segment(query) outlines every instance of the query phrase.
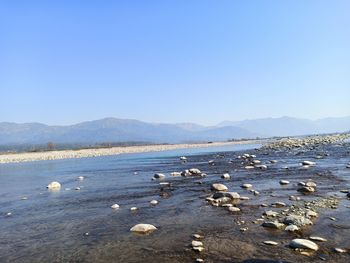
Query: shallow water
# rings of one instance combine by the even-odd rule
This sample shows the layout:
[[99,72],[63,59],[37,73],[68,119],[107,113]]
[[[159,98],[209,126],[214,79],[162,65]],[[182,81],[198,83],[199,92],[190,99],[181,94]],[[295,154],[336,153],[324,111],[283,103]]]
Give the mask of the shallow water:
[[[344,168],[350,160],[349,144],[341,146],[331,146],[309,152],[266,152],[253,150],[260,145],[242,145],[101,157],[0,165],[0,262],[193,262],[198,256],[209,262],[276,262],[319,261],[321,256],[330,262],[350,262],[349,254],[336,254],[331,251],[334,246],[350,249],[350,226],[348,218],[350,211],[347,207],[350,203],[339,190],[349,187],[350,169]],[[318,192],[304,199],[333,194],[338,194],[341,199],[341,204],[338,209],[324,209],[315,225],[298,234],[291,234],[278,231],[270,231],[250,222],[259,217],[266,208],[261,208],[259,204],[280,201],[290,204],[289,195],[300,195],[296,190],[296,182],[313,178],[318,183]],[[243,212],[234,215],[221,207],[212,207],[206,203],[205,198],[210,195],[210,185],[214,182],[222,182],[232,191],[237,191],[251,200],[238,203]],[[329,239],[318,252],[309,257],[303,256],[286,247],[290,240],[298,236],[306,237],[311,234],[320,235]],[[255,153],[263,163],[276,158],[279,163],[269,165],[268,170],[245,170],[238,157],[242,150]],[[152,223],[159,229],[150,235],[141,236],[130,233],[129,228],[138,223]],[[209,175],[204,178],[171,177],[169,173],[194,167],[198,168]],[[205,251],[199,254],[190,249],[193,232],[204,234]],[[328,151],[329,156],[316,161],[318,166],[308,169],[301,169],[299,162]],[[150,179],[156,171],[167,175],[166,181],[171,182],[171,187],[163,187]],[[54,179],[62,183],[62,189],[58,192],[46,191],[45,186]],[[257,197],[239,187],[243,183],[252,183],[261,194]],[[269,247],[260,243],[265,240],[275,240],[281,243],[276,247]],[[228,171],[232,175],[232,180],[223,180],[219,176]],[[278,183],[280,179],[287,179],[292,183],[282,188]],[[109,207],[116,202],[120,205],[120,210],[114,211]],[[188,163],[182,163],[178,158],[184,154],[188,157]],[[151,199],[157,199],[159,203],[156,207],[148,204]],[[208,160],[215,160],[215,166],[208,165]],[[129,211],[132,206],[139,207],[136,212]],[[240,227],[248,227],[249,231],[241,232]],[[337,221],[330,221],[328,216],[337,217]],[[78,181],[77,176],[84,176],[86,180]],[[289,165],[289,170],[281,169]],[[78,185],[82,190],[74,190]],[[25,196],[29,200],[20,200]],[[9,211],[12,215],[6,216]]]

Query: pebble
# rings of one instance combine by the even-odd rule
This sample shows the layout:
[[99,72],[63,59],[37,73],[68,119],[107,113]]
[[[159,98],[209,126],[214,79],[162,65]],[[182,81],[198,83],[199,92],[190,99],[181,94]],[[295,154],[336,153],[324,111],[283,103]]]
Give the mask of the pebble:
[[191,244],[193,248],[194,247],[203,247],[203,243],[200,241],[193,240]]
[[226,179],[230,179],[231,178],[229,174],[227,173],[226,173],[222,175],[221,178]]
[[11,216],[12,214],[13,213],[10,212],[6,213],[6,216]]
[[270,205],[273,207],[284,207],[287,205],[285,203],[281,202],[276,202]]
[[204,237],[202,235],[198,234],[193,234],[193,237],[197,239],[201,239]]
[[303,160],[302,165],[307,166],[311,166],[316,165],[316,163],[311,161],[304,161]]
[[286,185],[290,183],[289,181],[285,180],[280,180],[279,184],[280,183],[282,185]]
[[202,252],[204,249],[204,248],[199,246],[197,247],[193,247],[193,250],[198,252]]
[[132,211],[136,211],[137,209],[137,207],[131,207],[130,210]]
[[152,179],[155,180],[160,180],[165,178],[165,175],[161,173],[158,173],[154,174],[154,175]]
[[245,196],[241,196],[240,199],[240,200],[244,201],[245,200],[250,200],[250,198]]
[[244,184],[240,187],[247,189],[252,187],[252,184],[245,183],[247,184]]
[[204,260],[200,258],[198,258],[197,257],[196,262],[204,262]]
[[84,180],[85,179],[84,176],[79,176],[78,179],[80,181]]
[[179,172],[172,172],[170,175],[174,177],[181,176],[181,173]]
[[279,244],[277,242],[273,241],[263,241],[264,244],[273,246],[277,246]]
[[116,210],[120,208],[121,207],[117,204],[113,204],[111,207],[111,208]]
[[279,213],[275,211],[269,210],[267,211],[266,211],[262,214],[269,217],[275,217],[279,215]]
[[288,225],[285,229],[285,231],[292,232],[300,230],[299,229],[299,227],[295,225]]
[[52,190],[59,190],[61,188],[61,184],[58,182],[55,181],[51,182],[51,183],[47,185],[47,189]]
[[186,161],[187,159],[187,157],[183,156],[181,156],[180,159],[182,161]]
[[241,209],[237,207],[232,206],[227,209],[231,212],[240,212],[241,210]]
[[315,236],[310,236],[309,239],[313,241],[325,242],[328,240],[326,239],[321,237]]
[[217,191],[227,191],[228,189],[225,185],[218,183],[214,183],[213,185],[212,183],[211,189]]
[[334,248],[334,251],[338,253],[346,253],[347,251],[345,249],[339,248]]
[[24,197],[26,196],[22,197],[21,196],[21,200],[28,200],[28,197]]
[[81,188],[79,187],[75,187],[75,190],[81,190]]
[[153,225],[149,224],[138,224],[134,226],[130,229],[131,232],[144,233],[149,233],[154,231],[158,229]]
[[244,167],[246,169],[254,169],[256,167],[249,165]]
[[265,222],[261,225],[264,227],[269,228],[280,229],[284,227],[284,224],[280,223],[277,221],[269,221]]
[[294,225],[298,226],[311,225],[313,224],[311,220],[303,216],[299,215],[289,215],[284,218],[283,223],[287,225]]
[[317,251],[319,247],[318,246],[317,244],[309,240],[305,239],[294,239],[290,242],[289,246],[292,248],[309,249],[316,251]]
[[151,200],[150,203],[152,205],[157,205],[158,203],[158,201],[156,200]]

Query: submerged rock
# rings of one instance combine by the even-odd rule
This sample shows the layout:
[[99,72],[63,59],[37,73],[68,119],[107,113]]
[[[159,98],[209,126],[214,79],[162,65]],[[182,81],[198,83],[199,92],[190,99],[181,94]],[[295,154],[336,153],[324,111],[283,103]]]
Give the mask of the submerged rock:
[[261,225],[264,227],[269,228],[280,229],[284,227],[284,224],[280,223],[277,221],[269,221],[265,222]]
[[317,251],[319,247],[318,246],[317,244],[309,240],[303,239],[294,239],[290,242],[289,246],[292,248],[306,249],[310,249],[316,251]]
[[154,175],[152,179],[155,180],[160,180],[165,178],[165,175],[161,173],[158,173],[154,174]]
[[138,224],[134,226],[130,229],[131,232],[144,233],[149,233],[154,231],[158,229],[153,225],[149,224]]

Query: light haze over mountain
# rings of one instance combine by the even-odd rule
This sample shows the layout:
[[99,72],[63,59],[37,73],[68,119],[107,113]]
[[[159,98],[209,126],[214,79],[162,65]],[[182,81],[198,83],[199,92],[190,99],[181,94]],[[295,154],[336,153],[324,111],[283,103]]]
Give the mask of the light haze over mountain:
[[111,118],[89,121],[67,126],[53,126],[37,123],[27,123],[21,124],[6,122],[0,123],[0,145],[35,144],[44,144],[48,142],[61,143],[69,143],[92,144],[109,142],[113,143],[126,142],[169,143],[213,141],[220,141],[232,139],[253,138],[258,137],[289,136],[350,131],[350,117],[334,118],[328,118],[316,120],[311,120],[286,117],[238,121],[224,121],[215,126],[204,126],[192,123],[167,124],[163,123],[149,123],[136,120]]

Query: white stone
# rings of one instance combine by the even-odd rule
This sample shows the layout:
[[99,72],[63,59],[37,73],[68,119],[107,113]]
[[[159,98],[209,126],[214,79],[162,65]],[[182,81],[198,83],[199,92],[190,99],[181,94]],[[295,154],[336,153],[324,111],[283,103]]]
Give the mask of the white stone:
[[158,229],[153,225],[149,224],[138,224],[134,226],[129,230],[132,232],[143,233],[147,233],[152,232]]
[[116,210],[120,208],[121,207],[117,204],[113,204],[111,207],[111,208]]
[[218,183],[214,183],[213,185],[212,183],[211,189],[217,191],[227,191],[228,189],[225,185]]
[[51,182],[51,183],[47,185],[47,188],[50,190],[59,190],[61,188],[61,184],[58,182],[55,181]]
[[318,246],[317,244],[309,240],[305,239],[294,239],[290,242],[289,246],[293,248],[307,249],[311,249],[312,250],[317,251],[319,247]]

